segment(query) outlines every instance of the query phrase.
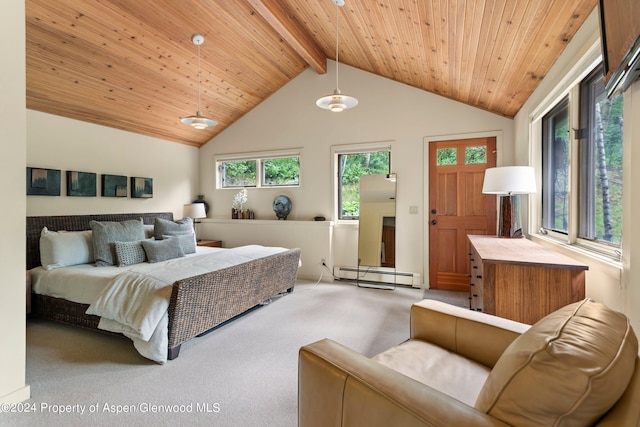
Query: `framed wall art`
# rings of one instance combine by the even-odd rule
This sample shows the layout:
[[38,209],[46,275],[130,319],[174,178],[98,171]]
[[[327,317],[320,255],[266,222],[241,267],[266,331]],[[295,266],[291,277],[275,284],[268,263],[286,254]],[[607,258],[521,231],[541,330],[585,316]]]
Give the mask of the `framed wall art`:
[[153,198],[153,178],[131,177],[131,198]]
[[26,167],[26,185],[27,195],[35,195],[60,196],[61,178],[61,171],[56,169],[49,169]]
[[97,195],[97,178],[96,173],[73,171],[66,171],[67,187],[67,196],[94,197]]
[[101,174],[102,192],[102,197],[127,197],[127,177],[119,175]]

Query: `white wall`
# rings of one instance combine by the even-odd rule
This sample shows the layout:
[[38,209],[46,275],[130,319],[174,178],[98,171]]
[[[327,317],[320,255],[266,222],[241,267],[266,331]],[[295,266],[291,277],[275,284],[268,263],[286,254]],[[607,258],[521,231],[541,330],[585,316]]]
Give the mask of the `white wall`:
[[28,399],[30,395],[29,387],[25,383],[25,295],[25,224],[26,202],[23,181],[16,178],[23,176],[26,162],[25,53],[25,18],[23,1],[13,0],[3,2],[0,18],[0,51],[4,60],[0,71],[0,128],[2,133],[0,145],[0,180],[2,180],[3,220],[5,225],[0,245],[0,326],[3,344],[0,353],[0,403],[12,403]]
[[640,267],[633,269],[634,264],[640,266],[640,227],[635,216],[640,214],[640,188],[638,184],[640,180],[640,168],[636,165],[640,164],[640,113],[640,82],[636,81],[633,85],[624,95],[624,169],[623,186],[624,190],[623,205],[623,269],[622,278],[623,310],[631,319],[636,334],[640,333]]
[[[27,166],[55,169],[60,169],[62,177],[61,196],[27,196],[27,216],[49,215],[171,211],[177,219],[183,216],[183,205],[195,199],[199,189],[199,150],[194,147],[35,111],[27,110]],[[153,178],[153,198],[143,199],[101,197],[100,174],[109,174]],[[97,197],[66,197],[66,170],[97,173]]]
[[[308,220],[319,214],[333,220],[332,146],[348,144],[390,141],[392,148],[392,170],[397,173],[397,268],[401,271],[422,273],[423,269],[425,230],[423,224],[424,179],[423,148],[425,137],[501,130],[506,141],[512,141],[513,120],[490,113],[344,65],[340,65],[340,90],[359,99],[359,105],[354,109],[335,114],[315,106],[316,99],[333,91],[335,83],[335,64],[330,61],[327,75],[319,75],[309,68],[207,144],[201,150],[201,190],[212,206],[209,218],[229,218],[232,199],[237,190],[215,190],[215,155],[303,147],[301,188],[280,190],[262,189],[249,189],[249,208],[255,211],[258,219],[275,218],[271,206],[273,198],[282,192],[293,200],[293,209],[289,218],[295,220]],[[334,231],[334,262],[339,265],[357,265],[357,231],[354,227],[336,224]],[[418,215],[409,214],[409,206],[419,206]],[[513,156],[510,146],[504,157],[509,161]]]
[[[539,238],[533,233],[532,239],[556,249],[588,265],[589,269],[586,276],[586,296],[601,302],[614,309],[625,312],[630,318],[635,331],[640,331],[640,297],[639,274],[632,269],[634,261],[640,266],[640,250],[637,246],[640,238],[640,229],[633,219],[635,215],[640,214],[640,192],[638,185],[632,186],[633,182],[640,182],[640,172],[636,166],[640,160],[640,150],[634,149],[640,142],[640,133],[637,128],[640,118],[640,84],[636,82],[632,88],[625,93],[624,118],[624,154],[625,158],[624,173],[623,224],[623,259],[622,268],[610,262],[603,261],[568,248],[550,244]],[[515,164],[528,165],[536,151],[530,144],[530,123],[532,114],[540,107],[548,104],[556,87],[567,87],[571,82],[566,79],[574,68],[584,67],[584,63],[598,58],[599,40],[599,24],[597,8],[588,18],[534,93],[515,117]],[[530,218],[525,218],[524,223],[528,223]],[[584,59],[590,56],[589,61]],[[526,208],[523,213],[527,214]]]
[[[205,219],[197,225],[197,235],[199,239],[204,235],[214,236],[223,242],[223,247],[234,247],[253,244],[301,249],[300,265],[296,277],[303,279],[319,279],[321,271],[326,276],[329,271],[321,266],[323,258],[328,266],[333,264],[332,247],[333,223],[329,221],[308,221],[282,220],[278,221],[260,220]],[[299,236],[306,236],[301,240]]]

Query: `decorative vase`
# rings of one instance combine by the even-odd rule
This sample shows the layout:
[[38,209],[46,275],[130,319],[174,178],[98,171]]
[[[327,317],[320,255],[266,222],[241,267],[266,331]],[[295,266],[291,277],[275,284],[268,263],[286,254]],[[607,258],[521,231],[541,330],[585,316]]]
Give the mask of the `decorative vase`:
[[292,208],[292,203],[289,197],[283,195],[279,195],[274,198],[273,205],[273,209],[276,214],[277,218],[280,219],[286,220]]
[[204,204],[205,212],[205,214],[208,214],[209,209],[209,205],[207,201],[204,199],[204,195],[198,195],[196,200],[195,200],[191,203],[200,203]]

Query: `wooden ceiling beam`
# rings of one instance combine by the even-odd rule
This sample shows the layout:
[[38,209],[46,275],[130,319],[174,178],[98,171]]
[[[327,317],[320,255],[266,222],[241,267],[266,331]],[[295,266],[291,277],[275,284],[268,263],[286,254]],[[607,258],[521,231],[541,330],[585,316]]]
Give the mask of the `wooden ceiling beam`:
[[326,74],[327,70],[327,62],[324,52],[293,16],[276,0],[246,0],[286,42],[299,54],[301,58],[319,74]]

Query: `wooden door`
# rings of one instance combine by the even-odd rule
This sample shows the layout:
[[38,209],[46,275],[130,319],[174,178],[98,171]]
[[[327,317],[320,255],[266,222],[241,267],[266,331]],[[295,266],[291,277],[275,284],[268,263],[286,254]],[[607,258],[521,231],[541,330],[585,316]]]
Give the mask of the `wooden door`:
[[383,225],[382,230],[382,241],[384,248],[384,258],[381,263],[381,267],[386,267],[395,268],[395,241],[396,231],[395,226],[387,225]]
[[467,291],[469,288],[469,244],[466,236],[470,234],[481,235],[496,235],[496,196],[481,194],[485,169],[496,166],[496,137],[483,138],[429,142],[429,288]]

